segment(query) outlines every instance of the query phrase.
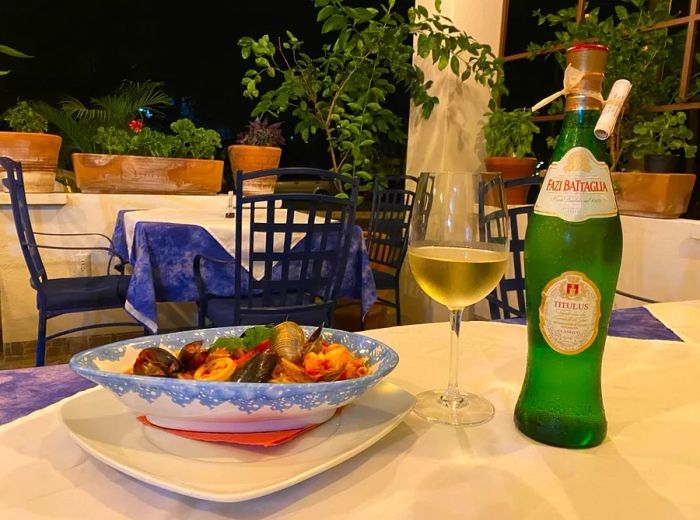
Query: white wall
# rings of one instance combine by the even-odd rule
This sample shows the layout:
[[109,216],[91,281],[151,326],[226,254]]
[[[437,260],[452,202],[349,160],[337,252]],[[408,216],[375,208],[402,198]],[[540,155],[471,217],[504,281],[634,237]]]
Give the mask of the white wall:
[[[112,237],[117,211],[121,209],[144,209],[160,207],[170,207],[183,209],[208,208],[218,204],[225,212],[226,196],[126,195],[66,194],[66,205],[30,206],[30,214],[35,232],[74,233],[97,232]],[[37,316],[35,292],[29,284],[29,275],[22,256],[15,229],[10,206],[0,202],[0,302],[3,342],[27,341],[36,339]],[[101,311],[96,313],[66,315],[49,320],[49,334],[66,328],[100,322],[119,321],[131,321],[123,311]],[[163,329],[196,325],[194,304],[182,305],[161,304],[159,308],[159,323]],[[76,253],[43,249],[41,253],[49,277],[72,276]],[[37,242],[67,245],[105,245],[104,241],[93,238],[68,239],[59,237],[52,239],[37,237]],[[106,270],[107,253],[92,252],[92,275],[104,274]],[[111,329],[96,329],[82,334],[100,334]],[[28,195],[31,205],[32,195]]]
[[[621,291],[659,301],[682,301],[700,298],[700,221],[683,219],[656,219],[622,215],[622,222],[624,239],[622,264],[618,287]],[[615,302],[617,308],[639,305],[639,302],[618,295]]]
[[[448,69],[440,72],[431,62],[416,57],[416,62],[425,73],[426,79],[435,81],[430,91],[440,99],[429,120],[422,119],[419,109],[411,107],[408,136],[407,173],[416,175],[423,171],[437,170],[468,171],[478,171],[484,168],[485,148],[483,144],[481,128],[484,122],[483,114],[488,111],[489,90],[470,79],[463,83]],[[442,13],[453,20],[455,25],[481,43],[491,45],[495,55],[499,52],[500,35],[503,0],[442,0]],[[406,261],[401,278],[401,298],[402,316],[405,323],[416,323],[448,320],[448,314],[444,307],[433,302],[422,292],[413,279]],[[416,5],[423,5],[430,10],[434,10],[434,0],[417,0]]]
[[[621,219],[623,230],[623,251],[621,268],[618,283],[618,290],[632,295],[662,302],[695,300],[700,298],[700,221],[683,219],[656,219],[622,215]],[[612,307],[617,308],[635,307],[646,303],[617,294]],[[483,301],[475,306],[475,314],[482,318],[491,319],[487,303]],[[521,215],[518,220],[519,231],[523,237],[528,223],[525,216]],[[512,276],[512,266],[508,265],[508,276]],[[511,301],[511,305],[518,307],[514,296]]]

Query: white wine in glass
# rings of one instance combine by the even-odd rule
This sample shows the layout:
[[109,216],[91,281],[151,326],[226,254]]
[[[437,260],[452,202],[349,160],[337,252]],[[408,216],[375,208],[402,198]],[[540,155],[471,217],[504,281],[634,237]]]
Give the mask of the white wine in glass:
[[451,336],[449,381],[446,389],[426,391],[418,395],[414,411],[423,418],[436,422],[457,425],[475,425],[488,421],[494,414],[493,405],[486,399],[474,394],[460,392],[458,386],[459,331],[464,308],[481,300],[492,291],[504,274],[508,259],[508,224],[502,180],[498,174],[488,173],[433,172],[420,174],[410,229],[408,255],[410,268],[419,286],[432,299],[446,306],[451,312]]

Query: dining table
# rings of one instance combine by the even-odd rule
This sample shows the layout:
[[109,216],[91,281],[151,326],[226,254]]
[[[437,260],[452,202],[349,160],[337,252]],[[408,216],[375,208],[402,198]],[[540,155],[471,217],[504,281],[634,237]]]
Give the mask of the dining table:
[[[527,355],[527,326],[517,322],[471,321],[463,323],[459,364],[461,390],[479,393],[496,405],[493,420],[475,427],[456,427],[429,423],[411,412],[387,434],[346,461],[284,489],[249,500],[232,503],[209,501],[168,491],[115,470],[79,448],[61,418],[61,408],[100,389],[72,372],[67,365],[1,371],[0,376],[0,506],[4,518],[134,518],[163,519],[168,518],[297,519],[301,518],[464,519],[700,519],[700,300],[654,304],[613,311],[603,362],[602,388],[609,430],[603,444],[589,449],[565,449],[541,444],[521,434],[513,423],[513,411],[525,371]],[[399,354],[399,363],[384,380],[412,394],[447,384],[449,323],[427,323],[364,331],[365,335],[386,343]],[[319,446],[308,448],[309,458]],[[333,442],[332,434],[322,442]]]
[[[157,302],[197,302],[198,294],[194,270],[194,259],[198,255],[230,263],[224,264],[213,262],[203,262],[203,275],[209,291],[220,296],[234,296],[235,211],[231,219],[222,208],[188,210],[165,208],[145,210],[118,210],[112,237],[113,250],[121,258],[127,260],[131,277],[126,297],[125,311],[155,334],[159,329]],[[337,297],[359,300],[362,316],[366,314],[377,299],[376,287],[362,228],[355,224],[351,231],[351,239],[347,257],[341,260],[345,262],[343,276]],[[307,236],[295,232],[291,250],[303,250]],[[275,218],[285,223],[286,210],[278,207]],[[241,245],[248,248],[248,240],[244,238]],[[249,273],[259,279],[259,273]],[[243,256],[247,258],[247,251],[243,251]]]

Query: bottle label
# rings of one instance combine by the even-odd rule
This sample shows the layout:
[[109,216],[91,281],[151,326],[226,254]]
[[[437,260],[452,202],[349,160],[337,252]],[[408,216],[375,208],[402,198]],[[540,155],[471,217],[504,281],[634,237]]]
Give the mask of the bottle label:
[[555,216],[570,222],[581,222],[591,218],[599,218],[615,216],[618,212],[611,179],[607,165],[603,162],[596,160],[592,153],[586,147],[574,147],[567,152],[560,161],[553,162],[549,167],[533,211],[542,215]]
[[587,277],[584,273],[576,271],[567,271],[549,282],[544,288],[539,311],[540,323],[540,329],[545,339],[554,350],[562,354],[571,355],[579,353],[588,348],[594,341],[598,332],[598,324],[600,316],[600,292],[595,283]]

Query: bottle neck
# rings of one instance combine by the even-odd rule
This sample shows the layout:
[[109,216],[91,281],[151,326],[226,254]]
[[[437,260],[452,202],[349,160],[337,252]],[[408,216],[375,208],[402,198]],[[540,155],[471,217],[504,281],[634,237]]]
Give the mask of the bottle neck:
[[583,106],[579,106],[575,109],[566,111],[564,117],[560,134],[552,156],[552,161],[557,161],[561,159],[566,152],[575,147],[584,147],[590,150],[597,159],[602,161],[605,160],[605,151],[604,142],[597,139],[594,135],[594,129],[600,115],[600,110]]

